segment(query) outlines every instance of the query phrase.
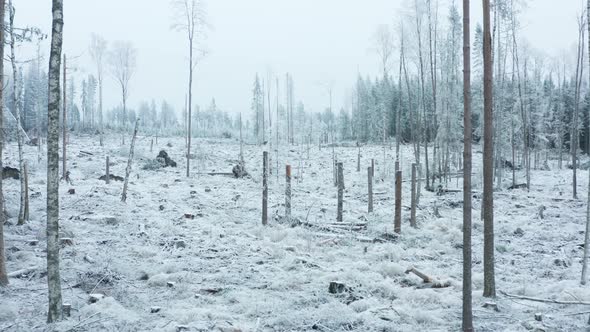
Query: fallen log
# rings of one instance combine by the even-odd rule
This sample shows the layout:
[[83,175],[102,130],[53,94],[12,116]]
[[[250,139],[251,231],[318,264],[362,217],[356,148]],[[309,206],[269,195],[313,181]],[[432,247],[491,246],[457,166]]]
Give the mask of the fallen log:
[[24,277],[37,270],[38,270],[38,267],[36,266],[32,267],[31,267],[15,271],[8,273],[8,277],[11,278],[17,278]]
[[499,291],[499,293],[507,297],[519,299],[532,301],[535,302],[550,303],[554,304],[575,305],[590,305],[590,302],[580,301],[563,301],[550,299],[546,299],[533,297],[524,296],[512,294],[503,291]]
[[412,273],[419,277],[423,280],[424,284],[416,287],[419,289],[430,288],[445,288],[450,286],[451,285],[449,281],[445,281],[445,282],[438,281],[427,275],[421,272],[413,267],[409,267],[405,272],[407,274]]
[[234,177],[234,173],[220,172],[209,172],[207,173],[197,173],[197,175],[202,175],[219,176],[230,176]]
[[424,283],[432,283],[433,281],[433,279],[425,274],[421,272],[413,267],[409,267],[405,272],[407,274],[413,273],[414,274],[422,279]]
[[525,189],[527,188],[527,184],[515,184],[507,188],[510,190],[519,189]]

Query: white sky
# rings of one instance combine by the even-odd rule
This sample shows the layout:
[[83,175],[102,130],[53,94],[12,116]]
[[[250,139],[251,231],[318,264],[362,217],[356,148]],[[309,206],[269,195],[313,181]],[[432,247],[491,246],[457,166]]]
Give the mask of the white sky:
[[[285,72],[290,72],[294,79],[296,100],[302,100],[308,110],[319,111],[330,105],[326,85],[333,84],[334,93],[333,100],[335,111],[349,101],[348,97],[358,72],[374,76],[379,72],[378,59],[372,49],[371,38],[378,24],[397,25],[403,13],[399,9],[408,8],[408,0],[207,0],[208,22],[213,26],[206,41],[209,54],[197,68],[194,92],[197,103],[206,107],[214,96],[219,107],[230,112],[249,112],[253,79],[257,71],[264,77],[269,69],[283,81]],[[64,0],[65,24],[64,52],[69,56],[81,56],[71,63],[77,67],[77,84],[81,81],[81,74],[95,73],[87,50],[91,33],[98,33],[108,41],[130,40],[138,50],[138,69],[131,83],[129,105],[136,109],[140,100],[166,99],[179,111],[183,106],[187,83],[187,48],[184,35],[171,29],[173,14],[169,0]],[[530,0],[523,18],[523,33],[533,47],[549,54],[562,54],[563,50],[570,51],[577,38],[576,14],[583,8],[584,0]],[[37,26],[50,34],[51,14],[51,0],[15,0],[17,26]],[[112,77],[108,76],[105,82],[105,105],[107,109],[120,103],[119,92]],[[481,1],[472,1],[472,30],[481,19]],[[441,0],[441,19],[446,19],[447,11],[446,0]],[[28,48],[21,48],[20,56],[30,56]],[[48,54],[49,47],[47,42],[42,48]],[[285,98],[281,91],[281,101]]]

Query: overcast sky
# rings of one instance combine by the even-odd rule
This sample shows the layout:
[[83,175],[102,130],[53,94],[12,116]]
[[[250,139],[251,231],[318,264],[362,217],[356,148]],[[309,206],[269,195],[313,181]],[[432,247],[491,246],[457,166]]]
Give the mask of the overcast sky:
[[[206,107],[214,97],[219,107],[230,112],[249,112],[253,79],[257,72],[266,77],[269,70],[284,81],[284,73],[290,72],[294,79],[296,100],[302,100],[308,110],[319,111],[330,105],[326,86],[332,84],[334,92],[334,110],[349,102],[348,96],[358,71],[373,76],[379,72],[378,60],[372,49],[371,37],[379,24],[397,25],[408,5],[407,0],[206,0],[209,23],[212,27],[205,42],[209,55],[198,65],[194,90],[197,103]],[[69,56],[78,57],[70,64],[77,67],[77,83],[81,82],[81,77],[95,71],[87,51],[91,33],[98,33],[108,41],[127,40],[132,41],[138,52],[137,71],[130,84],[129,106],[136,108],[141,100],[168,100],[179,111],[183,104],[187,83],[187,46],[184,34],[172,30],[173,14],[169,0],[64,0],[65,27],[64,52]],[[583,7],[584,0],[530,0],[523,18],[523,33],[533,47],[552,55],[563,54],[564,50],[570,51],[577,38],[576,15]],[[51,22],[51,0],[15,0],[17,26],[37,26],[49,33]],[[108,76],[105,82],[105,107],[110,108],[120,103],[119,92],[112,77]],[[472,5],[472,23],[481,22],[481,1],[473,0]],[[446,0],[441,0],[441,14],[446,19],[447,9]],[[20,48],[20,56],[29,56],[30,49]],[[47,54],[50,46],[47,42],[42,47]],[[281,101],[285,98],[281,91]]]

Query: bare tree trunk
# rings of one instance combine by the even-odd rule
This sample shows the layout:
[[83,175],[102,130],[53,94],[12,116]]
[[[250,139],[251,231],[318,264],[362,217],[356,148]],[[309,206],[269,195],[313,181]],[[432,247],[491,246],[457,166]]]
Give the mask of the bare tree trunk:
[[49,93],[48,112],[47,164],[47,264],[48,296],[49,301],[48,310],[48,324],[62,318],[62,307],[61,284],[59,262],[59,141],[59,115],[60,93],[60,79],[59,75],[63,36],[63,0],[53,0],[52,11],[53,20],[52,25],[52,35],[48,77],[48,89]]
[[187,122],[188,120],[187,139],[187,153],[186,157],[187,163],[186,176],[190,178],[190,168],[191,148],[192,126],[192,94],[193,72],[194,67],[193,58],[193,38],[192,34],[189,34],[189,48],[190,46],[189,55],[189,80],[188,103],[188,115]]
[[484,153],[483,162],[484,172],[483,176],[484,180],[483,200],[484,232],[484,297],[496,297],[495,287],[494,256],[494,242],[493,179],[493,107],[492,103],[493,99],[493,84],[491,39],[490,28],[490,0],[483,0],[484,32]]
[[130,152],[128,162],[127,164],[125,177],[121,201],[126,203],[127,195],[128,182],[132,167],[132,163],[134,154],[134,147],[137,135],[138,130],[139,118],[137,118],[136,121],[132,139],[130,147]]
[[[587,280],[587,272],[588,258],[590,254],[590,248],[589,250],[590,242],[590,171],[589,173],[588,192],[586,218],[586,222],[584,248],[583,266],[582,271],[581,284],[584,285]],[[590,0],[587,0],[587,22],[586,22],[588,30],[588,48],[590,53]],[[588,139],[589,149],[590,147],[590,136]],[[590,61],[590,55],[589,57],[589,63]]]
[[339,162],[337,168],[338,166],[338,190],[337,221],[342,223],[343,219],[343,210],[344,184],[343,167],[343,163]]
[[417,227],[416,220],[416,204],[417,199],[416,190],[416,184],[417,166],[414,162],[412,165],[411,182],[411,214],[410,223],[411,227],[415,228]]
[[399,234],[401,233],[401,211],[402,205],[401,207],[402,201],[402,172],[397,170],[395,178],[395,212],[394,227],[394,231]]
[[16,65],[15,46],[14,18],[15,14],[15,9],[12,3],[12,0],[9,0],[9,20],[10,42],[11,53],[10,58],[12,67],[13,77],[12,83],[13,87],[13,94],[12,99],[16,123],[17,123],[17,139],[18,151],[20,178],[20,206],[17,225],[24,225],[26,219],[25,212],[29,208],[25,206],[27,201],[26,194],[26,187],[24,173],[25,171],[24,166],[25,166],[23,152],[23,133],[19,129],[22,123],[21,110],[21,100],[20,96],[21,92],[21,88],[18,83],[19,81],[18,77],[19,77]]
[[268,161],[268,152],[264,150],[263,155],[263,184],[262,207],[262,225],[265,226],[268,224],[268,166],[269,168]]
[[109,156],[107,156],[106,159],[106,184],[109,184],[110,182],[110,165]]
[[28,177],[28,169],[27,164],[25,161],[23,167],[24,188],[24,196],[25,200],[24,205],[24,220],[29,220],[29,189],[28,182],[29,184]]
[[[0,180],[0,287],[8,286],[9,282],[6,269],[5,260],[5,251],[3,227],[5,221],[3,188],[2,184],[2,180]],[[0,59],[4,59],[5,31],[4,33],[5,0],[0,0]],[[3,130],[0,130],[0,169],[3,169],[3,157],[4,135]],[[4,62],[0,60],[0,82],[4,82]],[[0,105],[3,105],[3,89],[0,89]],[[0,116],[0,128],[3,128],[3,116]]]
[[62,128],[63,133],[62,134],[62,179],[66,180],[68,178],[67,173],[67,156],[66,152],[67,140],[67,98],[66,87],[67,83],[66,68],[66,56],[64,53],[63,60],[63,100],[62,115],[62,119],[63,123]]
[[242,115],[240,112],[240,119],[239,117],[240,125],[240,163],[243,168],[244,165],[243,146],[242,128]]
[[471,237],[472,229],[472,204],[471,183],[472,161],[472,134],[471,111],[471,76],[470,7],[470,0],[463,0],[463,62],[464,84],[463,88],[464,108],[464,140],[463,163],[463,271],[462,294],[462,330],[465,332],[470,332],[474,331],[473,326],[472,301],[472,241]]
[[373,172],[372,167],[368,167],[368,212],[371,213],[373,212]]
[[289,221],[291,220],[291,165],[286,165],[286,181],[285,202],[285,216],[288,222]]
[[573,179],[572,184],[573,188],[573,198],[577,200],[577,152],[579,145],[579,134],[578,130],[579,122],[579,107],[583,72],[584,64],[583,66],[584,58],[584,32],[585,24],[583,15],[579,18],[578,26],[579,30],[577,52],[577,61],[575,79],[576,79],[575,86],[574,111],[574,117],[570,140],[572,156]]

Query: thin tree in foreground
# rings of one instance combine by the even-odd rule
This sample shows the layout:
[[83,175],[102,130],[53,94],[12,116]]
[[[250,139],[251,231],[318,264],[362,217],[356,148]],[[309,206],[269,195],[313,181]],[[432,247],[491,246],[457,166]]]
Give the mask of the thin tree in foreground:
[[134,148],[136,140],[138,130],[139,120],[140,122],[139,116],[136,120],[132,138],[130,148],[130,152],[127,165],[126,170],[123,189],[122,196],[121,200],[126,203],[129,177],[131,172],[132,164],[134,153]]
[[472,135],[471,112],[471,71],[470,26],[470,5],[469,0],[463,0],[463,50],[464,82],[464,141],[463,164],[463,267],[463,279],[462,328],[464,332],[473,332],[472,299],[472,247],[471,243],[472,219],[471,184],[472,158]]
[[190,177],[191,135],[192,94],[193,78],[193,73],[199,59],[198,55],[195,55],[197,38],[202,31],[202,27],[204,26],[204,15],[203,6],[200,0],[175,0],[173,4],[178,12],[178,23],[175,25],[177,30],[187,33],[189,52],[189,67],[188,90],[188,114],[187,118],[188,122],[187,131],[187,163],[186,176]]
[[[589,247],[590,245],[590,173],[589,171],[588,194],[586,222],[584,249],[583,266],[582,271],[581,284],[584,285],[587,279],[587,267],[588,257],[590,253]],[[586,12],[587,16],[588,39],[589,63],[590,61],[590,0],[587,0],[587,8]],[[590,145],[590,136],[587,141]]]
[[63,37],[63,0],[53,0],[52,13],[53,17],[52,28],[52,35],[48,76],[48,92],[49,96],[48,107],[47,165],[47,262],[48,298],[49,302],[48,309],[48,324],[61,318],[62,308],[62,301],[59,262],[59,124],[60,90],[60,72]]
[[496,297],[495,287],[494,256],[494,225],[493,218],[494,214],[493,207],[493,136],[493,106],[492,57],[490,23],[490,0],[483,0],[483,10],[484,24],[483,28],[484,40],[483,44],[484,64],[484,143],[483,166],[483,179],[484,183],[483,194],[484,243],[484,297]]
[[[2,182],[0,179],[0,286],[7,286],[9,282],[7,275],[5,264],[5,256],[3,232],[3,227],[5,219],[4,210],[4,202]],[[0,0],[0,59],[4,59],[4,52],[5,38],[4,27],[5,5],[5,0]],[[2,163],[4,135],[2,130],[0,130],[0,169],[4,169]],[[4,66],[3,61],[0,61],[0,82],[4,82]],[[0,105],[3,105],[3,89],[0,88]],[[0,128],[3,128],[3,116],[0,116]]]
[[15,12],[15,8],[13,5],[12,0],[10,0],[8,5],[9,7],[9,22],[10,44],[10,60],[12,67],[12,71],[13,75],[12,84],[13,89],[12,94],[13,111],[16,121],[16,127],[18,151],[20,178],[20,206],[17,224],[22,226],[28,218],[28,200],[26,199],[25,176],[25,163],[23,153],[23,148],[24,142],[23,131],[20,130],[22,125],[22,109],[21,90],[22,84],[19,84],[19,78],[16,62],[16,57],[15,50],[17,37],[14,26]]

